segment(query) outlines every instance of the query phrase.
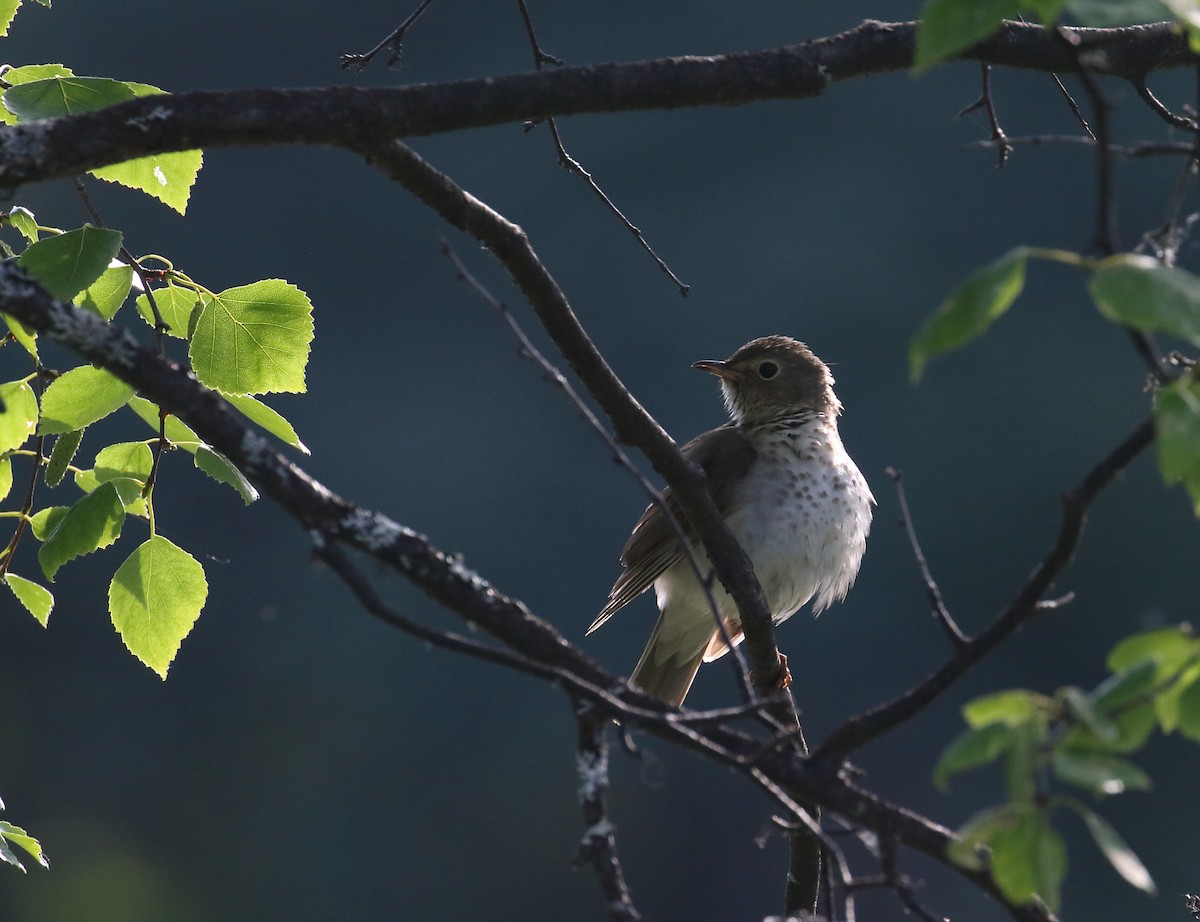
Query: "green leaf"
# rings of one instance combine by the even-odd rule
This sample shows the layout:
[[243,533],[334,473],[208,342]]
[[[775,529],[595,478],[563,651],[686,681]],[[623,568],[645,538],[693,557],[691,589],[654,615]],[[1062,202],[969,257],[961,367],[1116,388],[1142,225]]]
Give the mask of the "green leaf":
[[8,455],[0,457],[0,500],[5,499],[11,490],[13,481],[12,474],[11,459]]
[[1129,753],[1140,749],[1153,731],[1157,723],[1154,703],[1148,702],[1134,706],[1123,704],[1111,718],[1117,729],[1116,739],[1101,739],[1083,725],[1077,725],[1068,732],[1063,740],[1063,746],[1072,750],[1111,753]]
[[1006,778],[1009,800],[1014,803],[1033,803],[1037,793],[1036,777],[1040,768],[1039,751],[1047,741],[1048,733],[1048,722],[1044,718],[1040,720],[1031,720],[1013,728],[1012,742],[1008,750],[1006,769]]
[[0,37],[6,36],[20,5],[21,0],[0,0]]
[[982,696],[967,703],[962,709],[963,715],[968,724],[974,727],[982,727],[992,723],[1001,722],[1011,726],[1028,721],[1038,709],[1047,707],[1050,703],[1045,696],[1026,689],[1010,689]]
[[1152,785],[1149,777],[1137,766],[1125,760],[1113,756],[1072,750],[1060,747],[1053,753],[1052,764],[1055,776],[1066,783],[1087,789],[1097,796],[1111,796],[1130,790],[1148,791]]
[[91,310],[107,320],[111,320],[125,301],[132,287],[134,269],[129,265],[109,266],[99,278],[85,289],[74,299],[74,303],[81,307]]
[[78,114],[103,108],[132,99],[139,95],[129,83],[108,78],[53,75],[43,79],[26,81],[7,90],[3,97],[5,107],[22,121],[29,121]]
[[61,483],[67,469],[75,455],[82,439],[84,430],[76,429],[62,434],[56,439],[45,470],[44,478],[48,487],[54,487]]
[[66,300],[72,299],[99,278],[109,266],[121,246],[122,236],[120,232],[85,224],[81,228],[59,235],[45,238],[29,246],[16,261],[28,271],[55,297]]
[[1060,899],[1060,890],[1066,867],[1066,852],[1062,841],[1042,811],[1030,807],[1015,814],[1015,823],[999,828],[990,839],[992,876],[1007,901],[1017,905],[1026,905],[1039,896],[1053,912],[1058,910]]
[[914,382],[920,379],[924,366],[929,359],[939,354],[956,349],[982,335],[1012,304],[1023,288],[1028,249],[1019,247],[979,270],[949,296],[923,325],[912,340],[909,350],[910,377]]
[[8,327],[13,337],[35,360],[39,360],[39,356],[36,341],[36,332],[24,326],[20,321],[6,314],[0,313],[0,317]]
[[270,392],[303,392],[305,388],[304,374],[313,335],[312,306],[306,294],[284,280],[270,279],[223,291],[210,300],[206,300],[196,323],[189,350],[193,369],[201,382],[225,394],[243,395]]
[[1074,719],[1085,726],[1098,738],[1108,741],[1115,741],[1118,736],[1118,729],[1107,717],[1096,708],[1090,696],[1074,686],[1061,689],[1060,694],[1067,709]]
[[[168,335],[182,339],[187,338],[190,316],[200,299],[198,294],[190,289],[174,285],[152,290],[162,320],[168,325]],[[143,293],[136,298],[135,306],[143,318],[153,327],[155,320],[147,295]]]
[[1183,483],[1192,501],[1195,515],[1200,516],[1200,383],[1184,377],[1163,386],[1157,393],[1154,404],[1157,452],[1160,471],[1166,484]]
[[30,836],[23,829],[5,821],[0,821],[0,853],[0,858],[14,865],[24,872],[25,868],[8,847],[6,842],[11,842],[21,848],[37,861],[42,867],[49,868],[49,863],[38,840]]
[[1184,270],[1165,266],[1150,256],[1122,254],[1105,260],[1092,276],[1089,289],[1100,312],[1111,321],[1146,332],[1162,332],[1200,345],[1200,279]]
[[1121,672],[1144,660],[1152,659],[1159,665],[1162,678],[1173,672],[1186,661],[1200,653],[1200,639],[1194,635],[1190,626],[1181,625],[1136,633],[1124,639],[1115,646],[1107,657],[1106,664],[1112,672]]
[[987,38],[998,29],[1003,19],[1017,17],[1022,7],[1020,0],[927,0],[922,9],[917,36],[914,70],[923,70],[972,46]]
[[1093,27],[1111,27],[1164,21],[1172,18],[1170,12],[1160,0],[1068,0],[1067,9],[1081,25]]
[[983,870],[984,864],[980,855],[981,848],[987,845],[993,835],[1002,828],[1012,825],[1015,821],[1015,808],[1009,805],[985,809],[976,814],[955,832],[955,836],[947,847],[947,858],[958,866],[972,870]]
[[[30,243],[36,242],[39,238],[39,231],[35,216],[32,212],[22,206],[16,206],[10,210],[8,217],[10,222],[22,235]],[[11,72],[4,74],[7,80]]]
[[144,192],[162,202],[180,214],[184,214],[190,199],[190,193],[203,163],[203,153],[199,150],[184,151],[155,154],[90,171],[93,176]]
[[[72,76],[71,70],[60,64],[42,64],[40,65],[27,65],[10,69],[4,73],[3,78],[10,86],[46,79],[56,76]],[[9,124],[16,124],[19,118],[0,101],[0,123]]]
[[35,618],[43,627],[47,626],[54,602],[52,594],[45,588],[38,584],[10,572],[4,575],[3,580],[18,600]]
[[1177,19],[1191,30],[1200,29],[1200,2],[1196,0],[1163,0],[1163,3]]
[[1157,889],[1148,871],[1137,856],[1115,829],[1102,817],[1081,804],[1070,804],[1081,814],[1089,831],[1097,845],[1113,867],[1129,884],[1149,894],[1155,894]]
[[1182,688],[1178,701],[1178,726],[1181,734],[1189,739],[1200,742],[1200,681],[1194,681]]
[[946,748],[935,767],[933,778],[935,784],[943,790],[947,789],[949,779],[958,773],[990,763],[1010,748],[1014,738],[1014,731],[1005,724],[996,723],[978,728],[969,728],[961,734]]
[[1102,712],[1110,713],[1138,697],[1145,695],[1156,682],[1158,671],[1156,662],[1150,658],[1137,661],[1109,677],[1092,692],[1093,705]]
[[227,395],[225,399],[241,413],[253,422],[282,441],[308,455],[310,451],[299,438],[293,427],[285,418],[272,408],[249,396]]
[[37,400],[30,386],[25,381],[15,381],[0,385],[0,403],[3,407],[0,417],[0,454],[19,448],[34,432],[37,424],[38,412]]
[[131,653],[164,679],[184,637],[189,633],[198,617],[207,597],[207,584],[202,566],[191,555],[160,535],[155,535],[137,548],[116,572],[109,588],[109,607],[114,625]]
[[105,417],[129,402],[134,392],[131,386],[105,370],[87,364],[70,370],[57,378],[47,388],[42,397],[42,419],[38,434],[55,434],[83,428]]
[[1031,12],[1038,17],[1041,23],[1048,25],[1054,23],[1059,17],[1067,5],[1067,0],[1023,0],[1022,8]]
[[49,535],[39,551],[38,557],[44,573],[51,582],[60,567],[71,560],[112,544],[119,536],[125,515],[125,508],[115,484],[111,483],[102,485],[76,502]]
[[1177,727],[1179,719],[1179,700],[1184,688],[1200,677],[1200,638],[1195,637],[1190,626],[1182,625],[1173,627],[1148,631],[1130,636],[1114,647],[1108,658],[1107,665],[1113,671],[1124,670],[1141,660],[1152,660],[1156,665],[1155,683],[1166,686],[1155,696],[1154,705],[1162,732],[1171,732]]
[[97,454],[94,465],[94,471],[97,481],[101,483],[120,478],[129,478],[144,484],[148,477],[153,465],[153,455],[149,446],[142,442],[124,442],[107,446]]
[[[171,443],[192,453],[196,451],[197,446],[205,443],[193,430],[176,417],[168,415],[166,419],[165,430],[166,437]],[[157,435],[159,431],[159,407],[144,398],[134,396],[128,405],[153,431]]]
[[36,538],[40,541],[44,541],[53,531],[71,508],[67,506],[51,506],[43,509],[31,516],[30,521],[31,530]]
[[230,485],[237,491],[247,506],[259,498],[258,492],[240,471],[222,454],[202,445],[197,448],[194,457],[195,466],[218,482]]

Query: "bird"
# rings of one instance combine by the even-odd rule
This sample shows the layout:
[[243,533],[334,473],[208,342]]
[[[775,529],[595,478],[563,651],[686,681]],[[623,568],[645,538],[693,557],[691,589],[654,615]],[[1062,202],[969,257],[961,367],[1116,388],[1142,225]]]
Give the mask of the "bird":
[[[680,450],[706,473],[708,492],[732,533],[749,556],[775,622],[779,625],[812,599],[814,616],[845,597],[860,571],[875,502],[867,482],[843,446],[837,425],[843,407],[833,391],[834,379],[828,367],[803,343],[787,336],[773,335],[752,340],[723,361],[700,361],[691,366],[717,376],[730,421],[695,438]],[[587,634],[591,634],[652,585],[660,614],[645,649],[628,681],[643,691],[677,707],[681,706],[701,665],[729,652],[705,590],[661,505],[653,503],[642,513],[621,553],[622,571]],[[736,605],[720,584],[710,579],[712,598],[730,640],[736,645],[744,638]],[[689,548],[706,579],[712,565],[668,487],[659,495],[681,526]],[[782,686],[791,682],[783,655]]]

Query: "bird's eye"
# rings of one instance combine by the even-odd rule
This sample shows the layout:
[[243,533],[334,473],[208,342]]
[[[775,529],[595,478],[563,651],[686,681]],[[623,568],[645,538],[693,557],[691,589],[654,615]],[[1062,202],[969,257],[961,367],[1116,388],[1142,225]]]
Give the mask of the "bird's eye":
[[767,380],[774,378],[779,373],[779,367],[775,362],[769,361],[764,361],[758,367],[758,374],[762,379]]

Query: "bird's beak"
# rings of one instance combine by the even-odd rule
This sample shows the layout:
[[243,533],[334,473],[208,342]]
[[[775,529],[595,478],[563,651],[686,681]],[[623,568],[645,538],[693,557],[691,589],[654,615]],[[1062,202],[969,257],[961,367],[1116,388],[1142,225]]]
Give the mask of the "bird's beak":
[[724,361],[708,360],[695,362],[691,367],[708,372],[726,380],[732,380],[737,376],[737,372]]

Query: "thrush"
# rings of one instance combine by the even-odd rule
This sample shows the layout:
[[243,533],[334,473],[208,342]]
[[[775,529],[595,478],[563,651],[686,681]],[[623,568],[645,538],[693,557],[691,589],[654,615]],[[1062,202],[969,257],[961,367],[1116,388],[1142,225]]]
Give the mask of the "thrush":
[[[724,361],[700,361],[692,366],[718,376],[730,422],[694,438],[681,451],[705,471],[709,493],[733,534],[751,560],[776,624],[780,624],[812,599],[814,615],[845,596],[859,571],[875,502],[866,481],[843,447],[836,424],[842,409],[830,370],[803,342],[777,335],[752,340]],[[687,540],[687,553],[658,503],[646,508],[620,555],[624,569],[609,594],[609,600],[588,630],[589,635],[645,590],[653,586],[661,614],[629,682],[676,706],[681,705],[701,665],[729,652],[706,593],[686,557],[689,551],[707,576],[712,566],[668,487],[661,496],[682,527]],[[719,584],[713,584],[710,593],[730,639],[736,646],[744,637],[735,603]]]

